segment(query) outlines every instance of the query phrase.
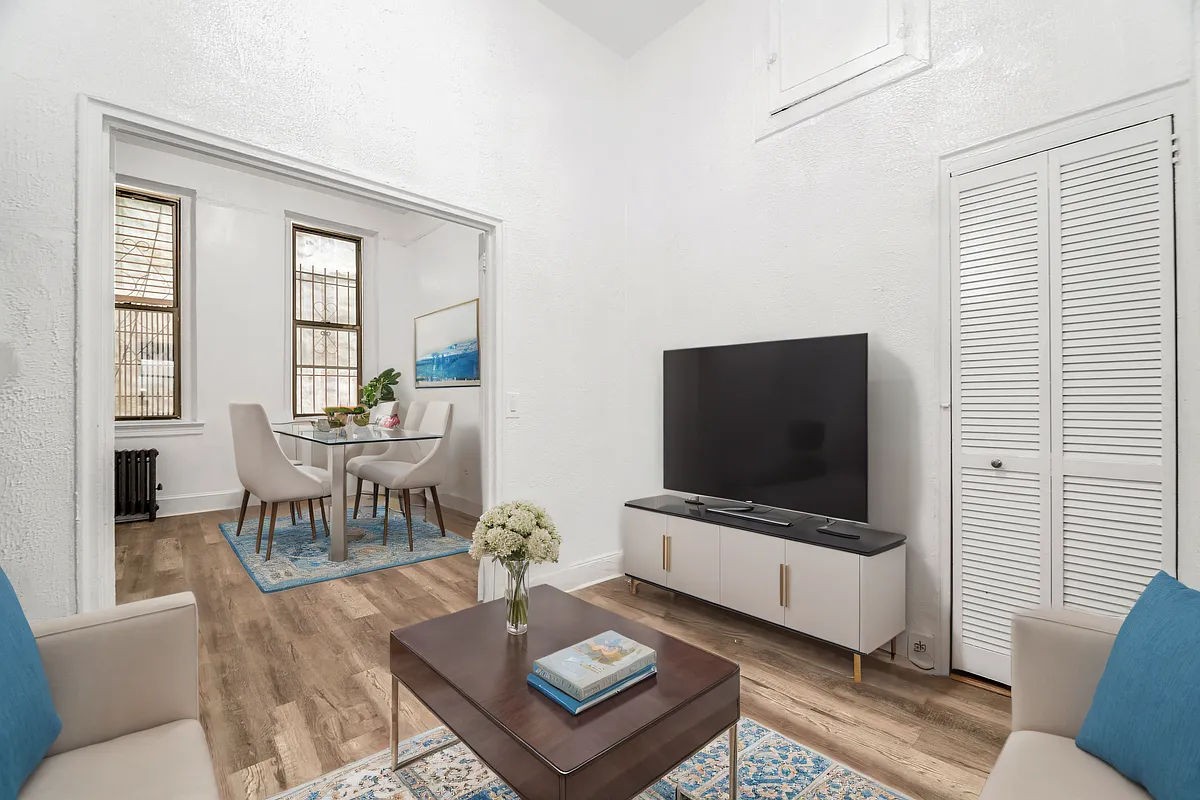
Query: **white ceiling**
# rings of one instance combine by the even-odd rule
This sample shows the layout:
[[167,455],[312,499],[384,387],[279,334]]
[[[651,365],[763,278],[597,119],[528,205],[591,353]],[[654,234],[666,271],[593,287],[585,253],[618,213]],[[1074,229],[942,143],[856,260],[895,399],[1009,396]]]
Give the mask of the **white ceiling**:
[[547,6],[602,43],[623,56],[629,57],[700,5],[705,0],[540,0]]

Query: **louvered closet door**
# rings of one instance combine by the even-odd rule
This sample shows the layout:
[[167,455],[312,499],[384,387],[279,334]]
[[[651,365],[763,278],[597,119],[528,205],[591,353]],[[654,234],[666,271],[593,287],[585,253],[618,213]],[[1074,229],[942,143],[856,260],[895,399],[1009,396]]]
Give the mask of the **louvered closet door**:
[[1011,612],[1050,601],[1050,485],[1048,288],[1046,284],[1048,253],[1047,161],[1043,153],[952,178],[953,282],[954,488],[953,667],[1007,683],[1009,678]]
[[1175,382],[1173,176],[1170,118],[1164,118],[1050,151],[1052,351],[1054,355],[1053,457],[1054,605],[1112,614],[1125,614],[1151,577],[1162,567],[1173,570],[1175,557]]

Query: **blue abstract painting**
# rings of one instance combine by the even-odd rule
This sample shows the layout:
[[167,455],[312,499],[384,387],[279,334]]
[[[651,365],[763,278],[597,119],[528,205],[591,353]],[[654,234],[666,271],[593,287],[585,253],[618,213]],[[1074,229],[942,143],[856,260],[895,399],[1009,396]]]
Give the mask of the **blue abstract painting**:
[[472,300],[417,317],[415,321],[415,384],[417,388],[457,386],[479,386],[481,377],[478,320],[478,300]]

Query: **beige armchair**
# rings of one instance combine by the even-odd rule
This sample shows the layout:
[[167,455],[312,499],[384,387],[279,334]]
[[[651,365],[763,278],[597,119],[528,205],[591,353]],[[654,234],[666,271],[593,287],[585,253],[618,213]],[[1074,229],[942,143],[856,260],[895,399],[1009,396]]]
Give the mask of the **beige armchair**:
[[22,788],[18,800],[85,797],[95,800],[213,800],[219,797],[206,738],[199,720],[197,611],[193,594],[182,593],[61,619],[31,624],[63,727],[46,758]]
[[1086,798],[1090,800],[1150,800],[1150,795],[1100,760],[1077,748],[1074,741],[1086,716],[1122,619],[1067,610],[1039,608],[1014,614],[1012,629],[1012,731],[982,792],[979,800],[1061,800],[1065,798]]

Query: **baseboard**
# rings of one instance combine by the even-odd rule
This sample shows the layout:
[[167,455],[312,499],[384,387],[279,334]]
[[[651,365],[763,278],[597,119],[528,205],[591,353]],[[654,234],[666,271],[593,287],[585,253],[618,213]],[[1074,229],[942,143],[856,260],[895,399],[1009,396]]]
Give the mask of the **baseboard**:
[[[623,575],[623,551],[615,551],[568,565],[534,565],[530,575],[530,585],[548,584],[565,591],[573,591]],[[505,589],[505,569],[496,561],[492,561],[489,569],[482,570],[479,591],[479,601],[486,601],[502,597]]]
[[237,509],[240,505],[242,497],[242,489],[174,495],[158,494],[157,501],[159,506],[158,517],[166,517],[229,509]]
[[482,508],[480,503],[463,498],[452,494],[444,493],[439,493],[439,501],[443,507],[454,510],[470,517],[477,518],[482,515]]

